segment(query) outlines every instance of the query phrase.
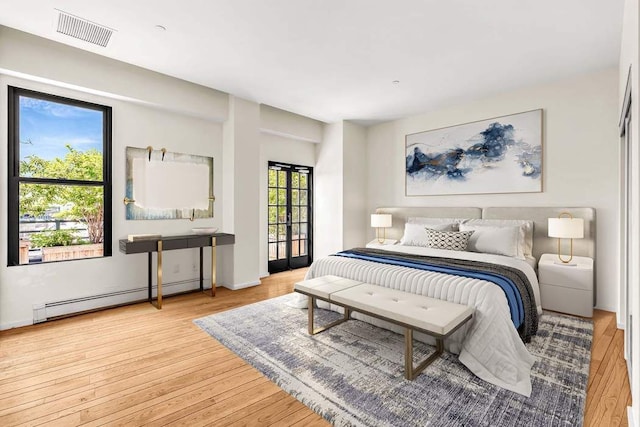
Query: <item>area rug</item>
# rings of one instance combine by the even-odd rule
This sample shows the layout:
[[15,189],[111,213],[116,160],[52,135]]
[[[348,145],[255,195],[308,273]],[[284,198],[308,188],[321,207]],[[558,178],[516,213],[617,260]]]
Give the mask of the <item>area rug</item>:
[[[307,334],[307,311],[285,305],[295,295],[291,294],[194,320],[197,325],[256,368],[283,389],[334,425],[341,426],[582,426],[589,369],[592,334],[592,322],[577,318],[545,313],[540,319],[538,333],[527,347],[537,360],[532,371],[532,394],[529,398],[497,387],[477,378],[451,354],[446,352],[413,381],[404,380],[404,336],[355,320],[347,322],[314,336]],[[325,310],[316,310],[317,326],[333,320],[339,314]],[[431,346],[416,342],[414,358],[423,358],[435,349]]]

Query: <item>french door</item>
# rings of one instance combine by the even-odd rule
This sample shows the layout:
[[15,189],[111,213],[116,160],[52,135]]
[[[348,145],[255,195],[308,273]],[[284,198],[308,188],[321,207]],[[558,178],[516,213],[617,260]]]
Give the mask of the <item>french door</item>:
[[275,273],[291,269],[306,267],[312,263],[312,211],[313,169],[309,167],[276,162],[269,162],[268,167],[268,235],[269,273]]

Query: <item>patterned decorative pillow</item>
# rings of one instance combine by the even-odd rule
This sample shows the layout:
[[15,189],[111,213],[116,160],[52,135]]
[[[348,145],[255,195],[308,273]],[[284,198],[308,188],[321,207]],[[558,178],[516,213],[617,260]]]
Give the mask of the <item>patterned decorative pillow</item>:
[[426,246],[432,248],[460,251],[466,251],[467,249],[469,239],[474,232],[475,231],[464,231],[460,232],[450,231],[440,231],[428,228],[425,228],[427,236]]

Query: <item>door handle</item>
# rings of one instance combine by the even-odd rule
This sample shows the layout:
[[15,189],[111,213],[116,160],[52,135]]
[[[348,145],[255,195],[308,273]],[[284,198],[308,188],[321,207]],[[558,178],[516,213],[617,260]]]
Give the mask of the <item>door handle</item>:
[[290,227],[291,227],[292,223],[291,219],[291,215],[290,211],[287,215],[287,226]]

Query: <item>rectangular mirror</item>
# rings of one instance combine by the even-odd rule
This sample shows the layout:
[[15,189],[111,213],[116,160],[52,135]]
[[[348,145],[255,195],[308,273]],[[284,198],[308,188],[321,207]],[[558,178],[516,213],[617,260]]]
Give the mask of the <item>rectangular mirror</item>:
[[174,219],[209,218],[213,217],[213,158],[211,157],[169,152],[163,149],[126,147],[126,219]]

